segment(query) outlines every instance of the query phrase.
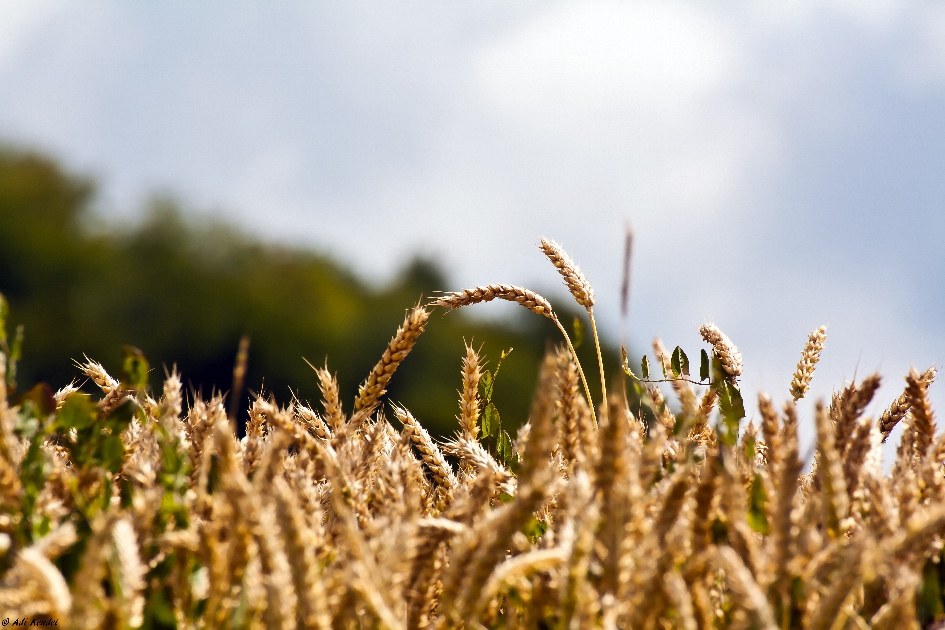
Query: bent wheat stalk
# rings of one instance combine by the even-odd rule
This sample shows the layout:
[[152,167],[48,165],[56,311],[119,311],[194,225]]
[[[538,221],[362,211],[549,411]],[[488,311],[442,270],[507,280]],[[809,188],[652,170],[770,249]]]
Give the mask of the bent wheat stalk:
[[453,310],[463,307],[499,299],[517,303],[537,314],[542,315],[552,320],[563,336],[577,366],[592,414],[596,426],[597,422],[593,401],[587,382],[576,351],[566,330],[553,310],[550,302],[539,294],[522,287],[504,284],[492,284],[441,295],[430,304],[443,307]]

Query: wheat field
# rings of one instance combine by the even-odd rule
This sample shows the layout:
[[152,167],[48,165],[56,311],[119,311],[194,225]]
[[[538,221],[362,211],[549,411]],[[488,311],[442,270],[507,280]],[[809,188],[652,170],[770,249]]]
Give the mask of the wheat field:
[[[522,287],[496,284],[440,295],[410,310],[351,405],[340,399],[338,383],[327,366],[315,369],[323,400],[314,406],[295,399],[285,406],[262,394],[252,403],[244,437],[239,440],[223,394],[206,399],[184,391],[177,371],[168,372],[161,393],[149,391],[145,357],[128,348],[120,379],[89,358],[76,367],[102,394],[89,396],[73,383],[55,392],[41,385],[16,398],[6,390],[9,373],[0,376],[0,614],[4,626],[43,625],[76,628],[387,628],[521,628],[830,629],[942,627],[945,523],[945,436],[938,436],[927,394],[936,369],[906,374],[904,391],[876,419],[863,416],[881,382],[878,375],[842,385],[829,400],[815,404],[816,448],[809,463],[799,451],[796,402],[805,396],[827,337],[824,327],[811,332],[784,395],[760,396],[750,424],[737,385],[744,366],[735,344],[715,325],[705,324],[698,378],[681,348],[669,352],[659,340],[638,368],[624,356],[621,374],[605,382],[590,283],[559,244],[542,239],[541,247],[579,306],[586,308],[597,352],[602,391],[591,392],[570,336],[547,299]],[[512,301],[557,323],[563,342],[545,356],[534,392],[528,421],[514,437],[502,428],[491,397],[499,375],[471,344],[457,361],[458,405],[454,436],[435,441],[411,411],[384,399],[386,387],[437,309],[463,308],[495,299]],[[890,475],[884,473],[881,448],[898,423],[904,427]],[[20,346],[3,332],[0,370],[14,372]]]

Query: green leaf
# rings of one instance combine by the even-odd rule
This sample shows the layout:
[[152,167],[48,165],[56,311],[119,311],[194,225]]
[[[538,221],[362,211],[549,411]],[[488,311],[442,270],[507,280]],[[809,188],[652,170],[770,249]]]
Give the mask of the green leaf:
[[7,386],[12,393],[16,389],[17,366],[22,354],[22,347],[24,335],[24,329],[23,325],[18,325],[15,334],[8,358],[6,372]]
[[493,390],[493,381],[492,374],[489,370],[485,370],[480,376],[479,385],[481,398],[485,401],[491,401]]
[[177,628],[177,619],[175,616],[173,607],[170,605],[168,596],[165,591],[169,589],[158,589],[151,591],[144,609],[144,615],[145,623],[143,627],[172,628]]
[[720,411],[724,417],[738,421],[745,417],[745,410],[742,397],[736,385],[730,382],[723,382],[720,392]]
[[124,447],[120,435],[116,433],[105,437],[102,441],[99,451],[100,461],[101,467],[113,473],[117,473],[121,468],[124,455]]
[[755,459],[757,451],[756,446],[757,446],[755,437],[750,437],[748,433],[746,433],[742,441],[745,457],[747,461],[752,461]]
[[724,443],[733,447],[737,441],[740,420],[746,416],[742,397],[736,386],[730,382],[723,380],[718,390],[719,398],[719,407],[723,422],[720,429],[724,428],[724,432],[721,436]]
[[80,431],[92,427],[98,421],[98,409],[87,394],[76,392],[67,397],[56,417],[56,426],[68,431],[73,428]]
[[547,523],[543,522],[532,516],[527,524],[524,528],[524,532],[531,542],[536,543],[547,530]]
[[124,388],[143,388],[147,386],[148,380],[149,365],[142,351],[132,346],[125,345],[123,349],[124,355],[122,369],[121,382]]
[[708,354],[706,350],[702,348],[701,352],[700,365],[700,381],[704,381],[709,379],[710,375],[710,367]]
[[39,414],[34,413],[32,403],[26,403],[25,407],[21,409],[20,413],[17,413],[14,420],[14,434],[19,437],[29,439],[36,434],[40,427],[40,423],[36,416]]
[[513,452],[511,440],[508,433],[504,430],[500,432],[497,445],[497,453],[499,457],[506,466],[509,466],[511,463]]
[[493,403],[487,404],[487,406],[483,414],[482,421],[482,428],[483,436],[496,436],[500,428],[500,417],[497,409]]
[[56,405],[52,389],[47,383],[39,383],[30,390],[24,393],[17,398],[15,404],[20,406],[25,414],[38,418],[44,419],[54,411]]
[[24,326],[21,324],[16,327],[13,343],[12,342],[10,349],[10,354],[9,359],[14,362],[19,361],[22,357],[22,345],[24,337]]
[[105,426],[109,428],[114,432],[120,432],[127,428],[139,408],[136,402],[132,399],[128,399],[109,413],[105,420]]
[[47,475],[46,462],[46,457],[41,447],[42,443],[46,436],[44,432],[38,431],[32,437],[20,467],[20,479],[23,489],[23,498],[20,506],[24,517],[21,522],[26,526],[30,523],[30,517],[32,517],[36,501],[45,484]]
[[573,320],[572,324],[574,335],[574,339],[572,340],[572,344],[575,349],[579,348],[583,342],[585,335],[585,327],[577,314]]
[[756,473],[752,481],[749,492],[749,502],[748,521],[749,525],[753,531],[765,535],[770,533],[770,527],[767,517],[765,508],[767,499],[761,475]]
[[644,355],[641,361],[641,371],[643,379],[648,379],[650,374],[650,369],[648,359],[646,355]]
[[0,292],[0,344],[6,344],[7,338],[6,325],[9,313],[9,308],[8,303],[4,295]]
[[681,376],[689,376],[690,373],[689,368],[689,361],[687,356],[681,348],[678,345],[673,352],[671,361],[673,373],[677,378]]
[[939,619],[945,612],[942,600],[942,588],[939,573],[939,565],[930,558],[925,563],[922,580],[917,603],[917,616],[924,627],[930,627],[929,622]]
[[621,366],[625,374],[629,376],[635,380],[638,380],[638,378],[632,371],[629,365],[629,359],[625,347],[621,346]]

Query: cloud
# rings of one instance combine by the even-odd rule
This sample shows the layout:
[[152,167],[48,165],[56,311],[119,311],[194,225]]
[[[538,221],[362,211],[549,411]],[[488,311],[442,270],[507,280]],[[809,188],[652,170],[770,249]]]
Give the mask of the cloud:
[[0,68],[15,61],[18,51],[29,42],[55,14],[61,8],[62,2],[35,0],[5,0],[0,17]]

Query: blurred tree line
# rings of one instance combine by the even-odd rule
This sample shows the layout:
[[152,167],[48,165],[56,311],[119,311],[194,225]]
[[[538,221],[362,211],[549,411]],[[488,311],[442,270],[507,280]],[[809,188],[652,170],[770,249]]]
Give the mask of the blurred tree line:
[[[263,243],[224,224],[188,222],[172,202],[156,202],[142,224],[105,226],[93,216],[94,182],[66,171],[44,155],[0,148],[0,290],[10,302],[10,323],[25,325],[25,343],[18,378],[20,392],[41,381],[57,389],[80,375],[73,362],[87,355],[118,375],[125,343],[141,349],[152,364],[151,387],[159,387],[166,370],[176,365],[191,390],[204,396],[231,389],[235,356],[242,335],[251,338],[245,391],[239,406],[242,422],[251,392],[265,391],[284,405],[294,393],[303,401],[319,402],[316,377],[303,358],[337,373],[347,407],[405,315],[405,310],[439,290],[454,289],[434,264],[416,259],[387,286],[374,289],[339,264],[314,252]],[[387,399],[403,403],[437,435],[454,431],[461,362],[466,339],[481,349],[492,368],[503,349],[515,348],[502,367],[493,397],[506,427],[515,428],[526,418],[541,356],[549,343],[559,343],[559,334],[547,319],[524,312],[500,324],[469,318],[461,310],[445,317],[438,308],[413,351],[391,381]],[[591,342],[578,349],[590,381],[597,374]],[[571,321],[575,311],[555,305],[564,321]]]

